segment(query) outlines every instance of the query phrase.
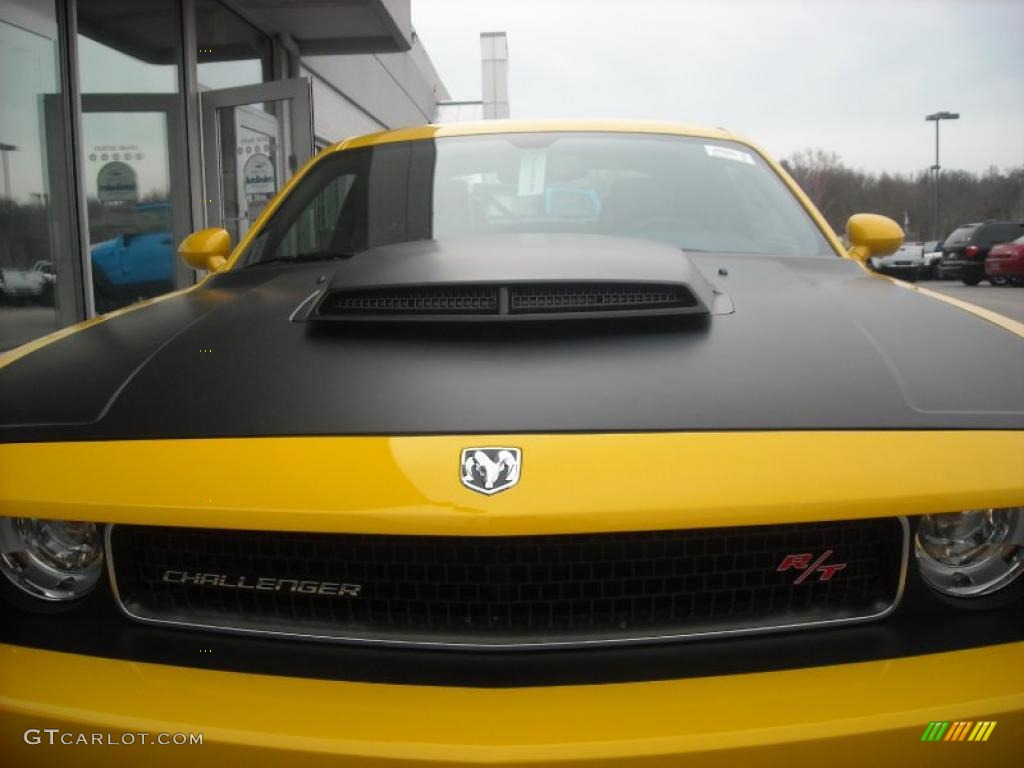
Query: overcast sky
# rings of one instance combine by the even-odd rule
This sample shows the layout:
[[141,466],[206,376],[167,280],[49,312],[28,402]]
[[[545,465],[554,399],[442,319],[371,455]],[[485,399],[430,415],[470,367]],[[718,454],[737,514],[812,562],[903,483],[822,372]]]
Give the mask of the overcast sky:
[[480,98],[479,32],[507,31],[510,51],[510,95],[512,118],[603,117],[648,118],[722,126],[750,137],[779,158],[811,146],[838,152],[847,165],[874,171],[918,171],[934,163],[934,124],[923,121],[926,114],[942,110],[960,112],[961,120],[941,124],[941,166],[978,171],[1024,164],[1024,3],[1020,0],[816,0],[761,0],[412,0],[413,23],[453,99]]

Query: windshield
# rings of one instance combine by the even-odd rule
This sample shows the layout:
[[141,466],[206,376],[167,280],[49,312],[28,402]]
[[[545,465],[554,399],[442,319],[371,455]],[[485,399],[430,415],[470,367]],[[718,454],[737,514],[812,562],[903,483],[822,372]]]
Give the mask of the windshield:
[[944,245],[948,247],[967,243],[975,232],[981,225],[976,224],[961,227],[957,229],[946,238]]
[[647,134],[554,132],[487,135],[389,143],[334,153],[317,164],[256,237],[245,257],[246,264],[355,253],[394,242],[529,233],[576,233],[652,239],[690,250],[811,256],[835,254],[800,203],[759,155],[736,143],[694,138]]

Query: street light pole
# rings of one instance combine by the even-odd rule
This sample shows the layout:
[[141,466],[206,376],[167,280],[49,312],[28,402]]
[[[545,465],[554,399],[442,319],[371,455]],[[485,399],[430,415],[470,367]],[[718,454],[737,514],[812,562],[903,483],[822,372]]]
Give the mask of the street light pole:
[[939,157],[939,125],[942,120],[959,120],[960,114],[946,111],[926,115],[926,121],[935,121],[935,163],[932,167],[934,184],[933,195],[933,236],[937,239],[941,239],[943,235],[940,230],[939,215],[939,183],[941,167]]
[[0,156],[2,156],[2,162],[4,181],[4,199],[11,199],[10,183],[8,159],[8,152],[17,150],[16,146],[11,144],[0,142]]

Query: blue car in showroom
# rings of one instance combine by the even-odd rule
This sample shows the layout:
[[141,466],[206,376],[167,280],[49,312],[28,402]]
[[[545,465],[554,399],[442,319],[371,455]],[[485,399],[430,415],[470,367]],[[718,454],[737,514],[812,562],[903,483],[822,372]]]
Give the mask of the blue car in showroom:
[[[156,231],[148,232],[123,231],[111,238],[90,246],[95,304],[98,313],[103,313],[139,300],[168,292],[173,289],[174,267],[174,240],[165,222],[153,221]],[[141,214],[149,212],[158,213],[163,209],[170,209],[167,202],[136,205],[135,212]]]

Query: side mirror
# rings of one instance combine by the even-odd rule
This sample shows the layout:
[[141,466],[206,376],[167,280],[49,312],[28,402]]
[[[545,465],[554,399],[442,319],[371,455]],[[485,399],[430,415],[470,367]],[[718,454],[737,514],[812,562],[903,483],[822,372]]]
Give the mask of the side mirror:
[[189,267],[202,271],[216,272],[225,265],[231,250],[231,237],[225,229],[219,228],[207,228],[193,233],[183,240],[178,249],[178,254]]
[[864,262],[874,256],[886,255],[895,251],[900,247],[904,239],[904,233],[899,224],[887,217],[875,214],[862,213],[851,216],[846,225],[846,236],[850,246],[849,255],[859,261]]

